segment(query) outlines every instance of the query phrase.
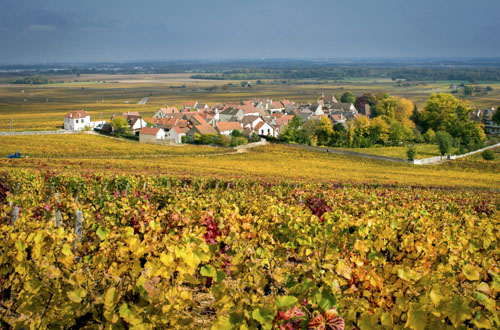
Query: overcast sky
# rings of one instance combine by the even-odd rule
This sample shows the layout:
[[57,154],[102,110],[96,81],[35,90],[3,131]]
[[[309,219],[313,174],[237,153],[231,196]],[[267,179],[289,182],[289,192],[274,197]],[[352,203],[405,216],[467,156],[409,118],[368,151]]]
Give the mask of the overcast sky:
[[0,0],[0,63],[7,64],[23,63],[193,59],[307,58],[440,57],[500,57],[500,0],[257,0],[16,0]]

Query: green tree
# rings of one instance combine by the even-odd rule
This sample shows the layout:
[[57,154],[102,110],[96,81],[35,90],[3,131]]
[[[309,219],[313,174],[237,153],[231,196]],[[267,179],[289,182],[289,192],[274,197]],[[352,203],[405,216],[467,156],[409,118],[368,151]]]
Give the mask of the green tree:
[[302,125],[302,120],[299,116],[295,115],[292,119],[286,126],[283,131],[280,135],[280,140],[284,141],[285,142],[299,142],[299,131]]
[[398,122],[393,122],[390,127],[389,132],[389,139],[393,145],[396,145],[410,141],[414,138],[412,129]]
[[500,105],[496,110],[492,117],[492,119],[495,123],[500,125]]
[[356,97],[350,92],[346,92],[344,93],[343,93],[340,100],[344,103],[350,103],[354,104],[356,101]]
[[130,132],[130,130],[128,122],[125,117],[120,116],[116,116],[111,122],[111,124],[115,133],[118,134],[126,134]]
[[474,88],[470,86],[464,86],[464,88],[463,92],[464,96],[471,96],[474,91]]
[[461,144],[468,146],[481,144],[486,138],[483,128],[481,124],[470,120],[470,113],[474,110],[465,102],[457,99],[453,96],[449,94],[440,93],[431,95],[426,102],[424,109],[420,114],[419,119],[420,123],[425,130],[432,129],[435,131],[446,131],[455,139],[460,140]]
[[444,131],[438,131],[436,134],[436,142],[439,148],[441,155],[450,154],[453,142],[453,138],[452,137],[448,132]]

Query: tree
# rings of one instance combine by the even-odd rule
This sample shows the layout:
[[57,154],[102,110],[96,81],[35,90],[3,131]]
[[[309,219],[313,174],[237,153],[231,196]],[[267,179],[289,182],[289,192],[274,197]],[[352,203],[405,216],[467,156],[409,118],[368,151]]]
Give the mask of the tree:
[[460,143],[467,146],[472,145],[478,145],[486,139],[482,124],[470,120],[470,113],[474,110],[464,101],[459,100],[450,94],[438,93],[430,96],[426,102],[424,109],[420,114],[419,121],[423,128],[427,130],[432,129],[435,131],[446,131],[454,138],[460,140]]
[[413,115],[414,105],[411,101],[404,98],[396,97],[389,96],[382,99],[378,102],[374,109],[374,114],[376,117],[380,116],[384,119],[389,123],[396,122],[400,123],[411,128],[415,126],[413,121],[409,118]]
[[340,99],[342,103],[350,103],[354,104],[356,101],[356,97],[350,92],[346,92],[342,94],[341,99]]
[[370,133],[371,139],[373,143],[385,143],[389,138],[389,129],[390,127],[388,123],[381,117],[377,117],[373,119],[372,119],[370,123]]
[[433,129],[429,129],[424,135],[424,141],[429,144],[431,144],[435,142],[435,135],[436,135],[434,130]]
[[415,158],[417,154],[417,150],[415,146],[416,145],[412,145],[408,147],[407,152],[407,156],[408,160],[413,161]]
[[302,120],[299,116],[295,115],[292,119],[286,126],[283,131],[280,135],[280,139],[285,142],[298,142],[299,136],[299,130],[302,125]]
[[452,136],[447,132],[445,131],[438,131],[436,134],[436,142],[439,148],[441,155],[443,156],[450,153],[452,148],[453,140]]
[[320,120],[318,125],[316,129],[316,134],[318,141],[318,145],[325,145],[323,146],[329,145],[330,141],[331,138],[334,132],[332,122],[328,118],[327,116],[323,116]]
[[389,139],[393,145],[397,145],[414,139],[412,129],[398,122],[393,122],[390,127],[389,132]]
[[111,122],[111,124],[115,133],[118,134],[125,134],[129,132],[130,130],[129,125],[127,119],[121,116],[116,116]]
[[500,105],[495,112],[492,117],[493,122],[495,122],[495,123],[500,125]]
[[471,96],[474,91],[474,88],[470,86],[465,86],[463,92],[464,96]]

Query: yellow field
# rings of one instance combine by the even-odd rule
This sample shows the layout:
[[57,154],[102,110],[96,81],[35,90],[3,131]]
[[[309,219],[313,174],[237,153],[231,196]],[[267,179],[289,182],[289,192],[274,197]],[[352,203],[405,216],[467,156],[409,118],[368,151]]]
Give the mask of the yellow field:
[[[229,179],[245,178],[269,181],[338,182],[436,186],[500,188],[500,160],[486,162],[478,158],[474,158],[432,166],[421,166],[369,160],[360,158],[312,152],[279,145],[272,145],[256,148],[240,154],[220,154],[228,149],[192,146],[172,147],[139,144],[135,142],[113,140],[109,138],[82,134],[83,135],[50,136],[0,137],[0,171],[10,169],[51,170],[67,172],[110,172],[114,173],[168,175],[179,177],[217,177]],[[32,157],[26,159],[7,160],[5,155],[17,149]],[[209,155],[215,151],[216,155]]]
[[[241,88],[238,81],[197,80],[189,79],[189,74],[166,74],[162,75],[102,75],[58,76],[49,78],[64,83],[41,85],[13,85],[0,82],[0,131],[10,130],[12,121],[14,130],[52,130],[62,127],[64,113],[79,109],[87,110],[91,116],[92,120],[109,119],[114,112],[138,111],[148,121],[155,110],[166,105],[181,107],[184,101],[193,100],[214,105],[218,103],[253,98],[289,99],[298,102],[314,102],[322,92],[333,92],[337,94],[350,91],[357,95],[367,92],[375,93],[384,92],[411,99],[421,108],[426,98],[433,92],[449,92],[449,82],[441,82],[411,87],[396,87],[391,79],[355,79],[336,84],[305,81],[294,81],[288,84],[272,84],[264,79],[265,84],[259,85],[254,84],[252,88]],[[500,84],[487,83],[480,86],[493,86],[493,91],[486,96],[468,98],[471,104],[478,107],[490,107],[499,105],[500,93]],[[136,105],[142,97],[151,97],[146,105]],[[234,85],[222,90],[222,86],[230,83]]]
[[[361,148],[342,148],[340,149],[351,151],[369,154],[405,159],[407,159],[407,153],[408,147],[403,146],[399,146],[387,147],[379,146],[381,147]],[[420,159],[438,156],[440,156],[439,149],[437,145],[429,144],[418,144],[415,145],[417,152],[416,159]],[[454,151],[451,152],[454,154]]]

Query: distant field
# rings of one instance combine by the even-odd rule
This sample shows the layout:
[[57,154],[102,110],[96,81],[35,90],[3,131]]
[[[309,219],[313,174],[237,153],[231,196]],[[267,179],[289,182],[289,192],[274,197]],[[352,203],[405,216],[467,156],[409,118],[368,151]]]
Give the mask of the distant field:
[[[148,121],[157,108],[167,105],[179,107],[187,100],[195,100],[212,105],[223,102],[252,98],[289,99],[298,102],[315,102],[322,92],[332,92],[339,94],[349,90],[358,95],[367,92],[375,93],[386,92],[411,99],[420,109],[430,93],[441,92],[450,92],[449,85],[456,82],[439,82],[410,87],[397,87],[391,79],[373,79],[361,78],[344,80],[340,82],[325,82],[310,80],[291,80],[284,84],[279,81],[263,80],[264,84],[258,86],[254,80],[252,88],[240,88],[240,81],[194,80],[189,78],[190,74],[160,74],[158,75],[102,75],[54,76],[49,79],[64,82],[44,85],[17,85],[0,83],[0,131],[10,130],[12,122],[14,130],[52,130],[61,127],[63,115],[71,110],[82,109],[89,111],[92,120],[109,119],[114,112],[139,111]],[[480,86],[490,86],[494,89],[485,96],[468,98],[471,104],[478,107],[500,106],[500,83],[484,83]],[[137,101],[147,96],[151,97],[146,105],[137,105]]]
[[[476,158],[434,166],[419,166],[313,152],[277,145],[256,148],[241,154],[221,155],[218,148],[192,147],[172,147],[141,145],[136,142],[118,141],[107,138],[85,135],[47,137],[43,140],[37,141],[39,137],[30,136],[20,137],[0,137],[0,169],[5,170],[11,169],[46,170],[77,172],[111,173],[168,175],[176,177],[242,179],[260,180],[269,182],[288,180],[307,182],[341,182],[410,185],[475,187],[496,188],[500,187],[500,159],[489,162]],[[40,158],[9,160],[3,157],[17,149]]]

